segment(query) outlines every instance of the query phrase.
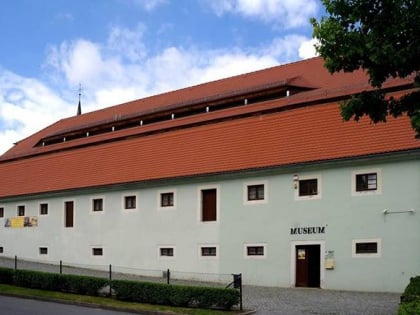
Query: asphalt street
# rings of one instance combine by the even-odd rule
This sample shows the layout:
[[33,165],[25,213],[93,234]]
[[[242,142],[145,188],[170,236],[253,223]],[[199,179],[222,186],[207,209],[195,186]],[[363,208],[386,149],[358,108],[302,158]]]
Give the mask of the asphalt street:
[[50,302],[28,299],[19,298],[4,296],[0,296],[0,314],[3,315],[72,315],[76,314],[79,315],[132,315],[132,313],[120,312],[95,308]]

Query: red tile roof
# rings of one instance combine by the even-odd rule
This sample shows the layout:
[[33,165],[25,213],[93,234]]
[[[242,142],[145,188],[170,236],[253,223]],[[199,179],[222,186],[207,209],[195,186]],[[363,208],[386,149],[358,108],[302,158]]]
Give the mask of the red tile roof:
[[[343,122],[335,99],[369,87],[366,76],[362,73],[329,75],[322,66],[322,60],[315,58],[304,61],[205,84],[136,101],[91,113],[62,120],[20,142],[0,159],[0,176],[5,184],[0,186],[0,198],[4,197],[158,179],[190,176],[294,164],[420,149],[420,141],[414,138],[414,133],[407,118],[390,119],[386,124],[372,124],[366,119],[356,122]],[[32,147],[41,139],[50,134],[109,119],[118,113],[127,115],[165,108],[191,100],[219,95],[226,95],[235,89],[250,89],[275,81],[292,79],[306,87],[318,88],[289,97],[161,122],[152,125],[127,129],[43,147]],[[406,85],[408,80],[394,80],[387,83],[389,87]]]

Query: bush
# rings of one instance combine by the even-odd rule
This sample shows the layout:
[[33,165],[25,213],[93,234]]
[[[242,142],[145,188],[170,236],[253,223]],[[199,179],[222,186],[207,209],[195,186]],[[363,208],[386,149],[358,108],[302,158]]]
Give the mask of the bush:
[[229,309],[234,305],[238,304],[239,300],[239,294],[237,290],[229,289],[195,287],[160,284],[118,280],[113,280],[112,286],[116,293],[116,297],[120,300],[154,304],[189,307],[218,308]]
[[399,308],[398,315],[416,315],[420,314],[420,276],[410,278],[410,282],[405,289],[401,300],[402,300]]
[[21,270],[16,270],[14,273],[14,279],[13,284],[24,287],[45,290],[65,292],[85,295],[98,296],[100,289],[107,285],[108,281],[107,279],[83,276],[71,275],[53,274],[35,271]]
[[13,279],[14,271],[13,269],[5,268],[0,268],[0,283],[5,284],[11,284],[13,283]]

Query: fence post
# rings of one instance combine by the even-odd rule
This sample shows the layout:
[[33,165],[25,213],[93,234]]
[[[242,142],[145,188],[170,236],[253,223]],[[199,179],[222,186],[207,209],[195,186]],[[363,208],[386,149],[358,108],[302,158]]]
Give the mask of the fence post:
[[62,273],[62,260],[60,260],[59,272],[61,276]]
[[170,270],[168,267],[167,272],[167,283],[169,286],[170,282]]
[[109,295],[111,298],[112,294],[112,284],[111,286],[112,280],[112,266],[113,265],[109,264]]
[[239,289],[240,297],[240,308],[241,312],[243,310],[242,295],[242,275],[241,273],[239,274],[233,274],[233,286],[235,289]]
[[16,272],[17,269],[17,256],[15,255],[14,264],[14,268]]

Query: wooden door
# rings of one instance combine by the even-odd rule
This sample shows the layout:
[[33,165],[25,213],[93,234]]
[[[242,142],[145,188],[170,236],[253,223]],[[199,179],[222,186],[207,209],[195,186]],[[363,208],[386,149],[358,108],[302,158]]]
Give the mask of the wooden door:
[[207,190],[202,190],[202,221],[216,221],[217,219],[217,190],[215,189],[205,189]]
[[72,201],[68,201],[66,202],[65,203],[65,227],[73,227],[74,225],[74,202]]
[[320,287],[320,245],[300,245],[296,247],[296,287]]

